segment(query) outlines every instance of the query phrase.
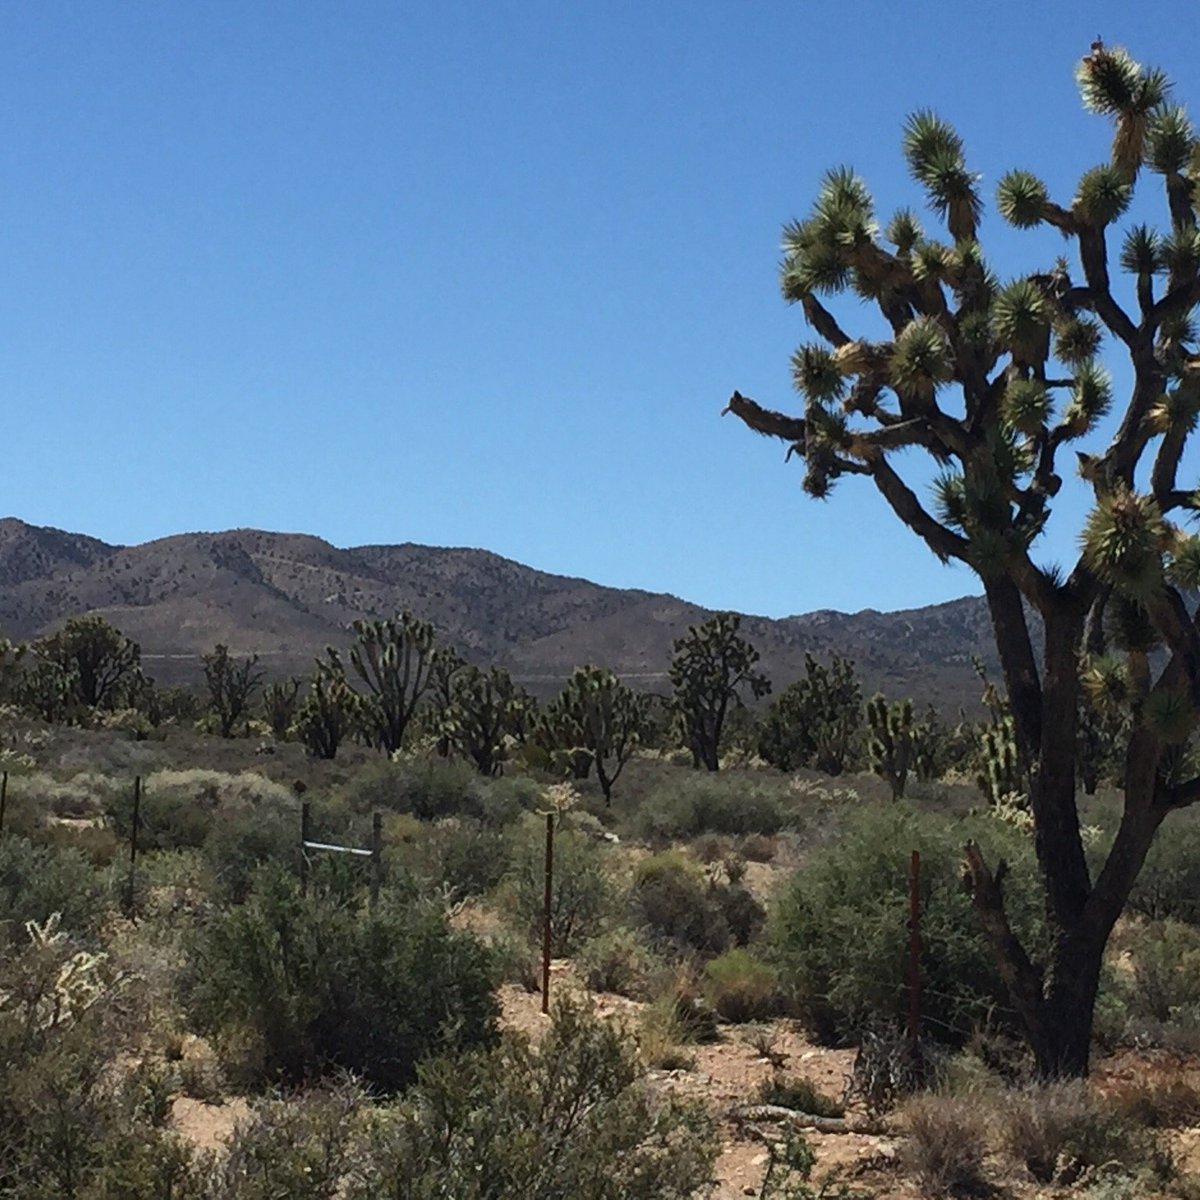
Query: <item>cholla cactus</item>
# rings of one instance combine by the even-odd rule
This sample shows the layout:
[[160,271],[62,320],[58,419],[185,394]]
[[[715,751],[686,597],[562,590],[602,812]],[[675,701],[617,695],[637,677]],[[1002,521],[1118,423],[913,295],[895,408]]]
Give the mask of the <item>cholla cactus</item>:
[[60,929],[61,913],[55,912],[40,924],[32,920],[24,923],[34,958],[44,963],[50,972],[20,994],[0,990],[0,1009],[16,1004],[22,1006],[25,1026],[45,1034],[78,1021],[110,988],[101,971],[108,956],[81,950],[70,954],[66,936]]
[[1024,796],[1026,791],[1025,773],[1022,767],[1016,742],[1014,722],[1010,715],[1005,715],[982,729],[980,734],[979,755],[980,762],[975,781],[991,806],[998,804],[1003,796]]

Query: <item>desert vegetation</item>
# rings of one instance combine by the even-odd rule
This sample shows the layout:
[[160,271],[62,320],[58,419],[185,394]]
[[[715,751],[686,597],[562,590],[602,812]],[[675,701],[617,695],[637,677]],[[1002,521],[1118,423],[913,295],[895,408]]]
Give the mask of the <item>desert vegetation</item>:
[[[1000,283],[977,244],[982,201],[956,132],[928,112],[909,119],[904,154],[952,242],[929,240],[908,210],[879,232],[865,186],[846,170],[829,174],[810,218],[787,229],[784,288],[826,344],[801,347],[793,363],[806,411],[792,418],[735,394],[730,409],[755,430],[786,439],[804,460],[806,490],[822,497],[841,476],[866,477],[937,555],[965,560],[983,580],[1003,669],[972,713],[918,712],[907,696],[865,695],[851,660],[809,658],[801,679],[769,680],[736,614],[720,613],[677,640],[663,695],[640,692],[600,664],[580,664],[557,696],[539,702],[496,663],[473,661],[415,613],[357,621],[304,679],[267,680],[256,658],[214,647],[197,690],[156,687],[133,641],[93,613],[0,658],[0,1195],[37,1198],[506,1197],[847,1197],[1200,1196],[1200,818],[1193,746],[1200,664],[1194,599],[1200,543],[1170,520],[1196,504],[1175,478],[1199,408],[1191,311],[1200,296],[1192,178],[1199,143],[1160,75],[1097,43],[1078,71],[1085,103],[1116,121],[1110,161],[1086,173],[1069,208],[1024,170],[1001,179],[997,207],[1018,228],[1050,224],[1076,243],[1082,265]],[[1114,390],[1097,357],[1106,336],[1128,351],[1135,383],[1126,415],[1104,453],[1080,459],[1096,503],[1071,572],[1037,566],[1030,551],[1059,487],[1057,451],[1096,430]],[[1143,172],[1164,178],[1170,230],[1130,229],[1119,254],[1141,315],[1130,317],[1110,284],[1106,237]],[[822,298],[850,288],[877,302],[894,340],[850,339]],[[917,446],[946,466],[931,513],[894,471],[888,451]],[[942,405],[951,382],[963,393],[962,412]]]

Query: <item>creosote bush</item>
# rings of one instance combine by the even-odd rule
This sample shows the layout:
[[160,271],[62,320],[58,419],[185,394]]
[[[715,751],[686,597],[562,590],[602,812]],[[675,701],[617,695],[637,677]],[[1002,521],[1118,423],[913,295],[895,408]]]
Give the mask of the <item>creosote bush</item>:
[[779,1011],[781,1000],[778,978],[774,968],[743,947],[735,947],[707,963],[703,972],[706,996],[718,1015],[729,1022],[742,1023],[771,1018]]
[[786,783],[740,771],[713,776],[674,774],[651,789],[642,802],[633,821],[634,831],[640,838],[658,844],[710,834],[734,835],[773,834],[785,827],[793,816]]
[[345,1192],[346,1200],[373,1200],[380,1196],[403,1196],[410,1200],[497,1200],[518,1196],[525,1200],[556,1200],[568,1196],[589,1200],[687,1200],[700,1193],[711,1177],[717,1146],[711,1120],[699,1106],[648,1089],[634,1048],[617,1028],[571,1003],[557,1005],[551,1030],[539,1044],[510,1035],[495,1050],[427,1063],[404,1104],[380,1113],[369,1129],[363,1164]]
[[698,864],[679,851],[667,851],[641,860],[635,868],[631,892],[631,900],[634,918],[663,949],[677,953],[717,954],[734,945],[742,945],[751,940],[762,926],[763,910],[743,886],[709,878]]
[[576,957],[575,964],[588,988],[597,992],[613,993],[636,999],[645,999],[650,987],[653,976],[662,969],[662,961],[650,948],[636,931],[619,926],[585,942]]
[[[607,846],[566,825],[555,832],[551,920],[552,953],[557,957],[573,955],[583,943],[603,932],[617,910],[618,889],[608,861]],[[520,929],[540,939],[543,921],[545,824],[539,817],[522,822],[514,832],[511,863],[504,882],[502,898]]]
[[921,853],[923,1010],[928,1037],[953,1043],[965,1041],[977,1026],[1004,1021],[1008,1014],[1005,992],[961,884],[963,842],[973,835],[993,853],[1001,852],[1013,868],[1006,882],[1010,917],[1031,946],[1042,936],[1034,873],[1030,865],[1031,849],[1019,833],[989,817],[952,822],[893,807],[871,806],[848,817],[840,841],[827,846],[778,891],[768,925],[771,955],[802,1018],[817,1037],[829,1041],[851,1038],[877,1019],[904,1019],[908,946],[908,875],[911,849]]
[[392,1091],[412,1081],[418,1061],[432,1053],[492,1043],[496,1035],[497,1004],[493,994],[494,968],[486,948],[471,934],[451,930],[439,908],[386,894],[376,912],[365,912],[357,902],[322,894],[301,897],[295,881],[275,869],[263,869],[244,905],[217,913],[195,939],[191,952],[187,1007],[200,1030],[215,1037],[231,1072],[251,1082],[302,1083],[339,1070],[352,1071],[374,1086]]
[[0,948],[6,939],[14,944],[23,944],[26,938],[25,923],[31,921],[41,923],[57,913],[61,929],[84,938],[94,933],[108,912],[108,898],[104,880],[78,850],[35,844],[23,837],[5,836],[0,842]]

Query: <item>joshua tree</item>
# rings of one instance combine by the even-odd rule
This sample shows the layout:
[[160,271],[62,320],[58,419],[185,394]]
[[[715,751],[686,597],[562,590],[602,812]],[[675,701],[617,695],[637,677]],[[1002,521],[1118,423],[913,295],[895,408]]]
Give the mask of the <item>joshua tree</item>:
[[592,665],[576,668],[556,705],[563,717],[561,727],[571,730],[574,742],[556,748],[571,756],[572,773],[579,777],[576,769],[578,752],[583,751],[595,766],[606,804],[610,804],[612,789],[625,764],[632,755],[649,723],[650,698],[623,684],[614,672]]
[[[362,715],[364,730],[373,743],[389,754],[400,748],[404,734],[429,683],[434,650],[434,630],[432,624],[405,612],[386,620],[356,620],[353,625],[356,640],[349,653],[351,667],[366,687]],[[340,659],[335,651],[329,650],[330,658],[340,666]]]
[[[1093,1008],[1105,945],[1163,819],[1200,798],[1200,778],[1183,752],[1200,712],[1200,627],[1183,593],[1200,583],[1200,539],[1174,524],[1198,509],[1195,486],[1178,479],[1183,453],[1200,412],[1200,365],[1194,316],[1200,297],[1200,234],[1197,230],[1198,139],[1185,111],[1169,102],[1170,83],[1160,71],[1143,69],[1123,50],[1095,44],[1076,70],[1084,105],[1112,120],[1116,130],[1107,159],[1084,173],[1070,202],[1058,204],[1035,174],[1017,169],[1000,178],[995,199],[1000,216],[1019,229],[1049,226],[1070,242],[1074,256],[1006,281],[995,274],[978,241],[983,198],[955,129],[930,111],[910,116],[904,131],[904,157],[950,239],[924,233],[913,211],[901,210],[879,229],[866,185],[847,168],[827,174],[810,217],[784,228],[783,293],[801,307],[821,342],[801,346],[792,362],[804,413],[786,416],[735,393],[728,408],[755,431],[784,439],[805,462],[805,490],[820,498],[843,476],[868,481],[935,556],[968,564],[982,580],[1008,695],[1017,754],[1028,770],[1030,809],[1051,937],[1045,960],[1036,962],[1014,934],[1005,911],[1004,864],[989,863],[978,845],[966,846],[966,873],[973,902],[1043,1074],[1079,1074],[1087,1071]],[[1076,737],[1081,684],[1127,709],[1130,735],[1122,773],[1125,807],[1111,851],[1094,877],[1085,856],[1076,804]],[[1041,564],[1033,550],[1062,484],[1063,454],[1090,435],[1091,450],[1076,452],[1079,472],[1094,497],[1078,560],[1064,570]],[[1110,258],[1111,227],[1129,206],[1139,175],[1158,176],[1167,210],[1161,229],[1138,223],[1117,235],[1118,252]],[[875,303],[890,334],[877,340],[849,333],[823,297],[845,292]],[[943,469],[929,504],[901,477],[899,454],[923,451]],[[1106,350],[1127,360],[1131,389],[1108,423],[1115,387],[1100,358]],[[1109,637],[1104,608],[1121,608],[1120,636]],[[1039,615],[1046,634],[1034,647],[1029,611]],[[1162,668],[1152,671],[1148,647],[1163,647]]]
[[488,776],[499,774],[513,744],[523,726],[530,699],[503,668],[493,667],[489,671],[470,664],[456,677],[453,701],[446,712],[444,728],[455,748],[472,760],[481,774]]
[[303,681],[298,677],[292,677],[285,681],[271,684],[263,690],[262,708],[263,714],[273,733],[279,739],[286,738],[295,718],[300,703],[299,696]]
[[812,767],[831,775],[841,775],[857,748],[863,712],[861,687],[852,661],[834,653],[827,668],[806,653],[805,675],[780,693],[770,706],[759,740],[759,753],[764,760],[786,772],[800,767]]
[[255,655],[239,660],[231,656],[227,646],[218,643],[213,652],[202,657],[211,708],[217,717],[221,737],[230,738],[235,728],[248,714],[252,696],[261,683],[263,672],[256,670],[259,656]]
[[445,728],[445,717],[453,705],[455,684],[467,661],[452,647],[443,645],[435,648],[430,665],[427,705],[423,715],[427,728],[437,735],[437,753],[444,758],[448,758],[452,748],[451,739]]
[[99,616],[90,615],[69,619],[62,629],[34,643],[32,649],[39,663],[48,663],[57,676],[69,681],[69,692],[76,703],[88,708],[111,708],[117,705],[124,689],[134,684],[140,672],[140,647]]
[[889,784],[894,800],[904,797],[910,767],[914,766],[916,725],[911,699],[889,704],[882,694],[876,694],[867,704],[865,708],[869,730],[869,750],[872,770]]
[[297,713],[294,726],[297,736],[311,756],[328,760],[334,759],[341,743],[354,730],[360,698],[348,684],[340,670],[327,661],[318,660],[316,669],[311,679],[309,691]]
[[715,615],[700,625],[690,627],[686,636],[673,642],[674,656],[669,667],[669,678],[673,688],[672,706],[693,756],[694,766],[717,772],[722,732],[730,705],[742,705],[740,690],[747,687],[755,699],[768,695],[771,685],[766,676],[753,670],[759,658],[759,652],[739,634],[741,617],[725,611]]

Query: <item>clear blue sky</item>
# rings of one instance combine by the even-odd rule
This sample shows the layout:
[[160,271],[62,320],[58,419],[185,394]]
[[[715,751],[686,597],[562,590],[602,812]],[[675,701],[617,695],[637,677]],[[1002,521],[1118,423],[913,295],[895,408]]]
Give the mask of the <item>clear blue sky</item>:
[[[780,301],[775,273],[781,222],[804,213],[824,168],[848,161],[868,179],[884,211],[920,199],[903,172],[898,131],[907,111],[931,105],[960,127],[988,195],[1009,166],[1038,169],[1066,201],[1081,170],[1105,157],[1109,127],[1080,110],[1071,70],[1097,33],[1170,71],[1185,102],[1200,95],[1200,17],[1193,3],[813,3],[735,0],[245,3],[78,2],[6,5],[0,47],[0,340],[0,387],[8,414],[3,511],[127,544],[180,531],[241,526],[313,532],[339,545],[397,541],[480,546],[547,570],[679,594],[703,604],[769,614],[925,604],[977,590],[971,575],[939,566],[857,480],[820,505],[804,497],[797,462],[719,413],[733,387],[779,408],[792,403],[787,358],[804,335],[800,313]],[[988,226],[989,251],[1002,275],[1048,262],[1060,246]],[[1046,553],[1067,559],[1079,515],[1070,506]]]

